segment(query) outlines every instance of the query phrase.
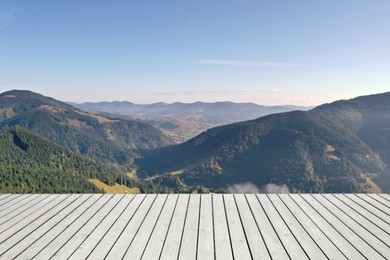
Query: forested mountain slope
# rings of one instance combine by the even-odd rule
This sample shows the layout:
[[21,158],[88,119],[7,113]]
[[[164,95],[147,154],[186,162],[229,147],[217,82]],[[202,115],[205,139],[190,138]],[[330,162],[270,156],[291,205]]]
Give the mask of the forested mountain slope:
[[172,140],[161,131],[145,123],[132,120],[113,120],[103,116],[98,116],[82,111],[64,103],[29,91],[14,90],[0,94],[0,129],[5,129],[16,126],[22,126],[45,137],[50,140],[59,144],[73,151],[77,151],[84,155],[106,162],[114,162],[123,165],[131,165],[135,155],[134,149],[152,149],[171,144]]
[[185,184],[200,184],[213,187],[227,187],[236,183],[249,181],[261,187],[269,183],[286,184],[293,192],[360,192],[378,189],[376,185],[370,182],[370,178],[383,173],[385,166],[379,156],[352,131],[327,117],[314,112],[295,111],[287,113],[276,114],[249,121],[213,128],[183,144],[145,152],[144,158],[139,160],[140,172],[146,175],[165,175],[173,174]]

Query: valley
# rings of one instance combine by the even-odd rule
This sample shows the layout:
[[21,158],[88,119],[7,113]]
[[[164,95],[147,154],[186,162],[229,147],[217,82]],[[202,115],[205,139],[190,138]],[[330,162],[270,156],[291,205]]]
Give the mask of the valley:
[[[154,104],[154,108],[131,104],[132,109],[138,108],[138,115],[112,114],[131,109],[127,102],[115,110],[112,103],[106,104],[110,111],[85,111],[62,102],[30,91],[13,90],[0,94],[0,130],[2,151],[0,159],[1,175],[0,192],[85,192],[134,193],[190,193],[229,192],[229,188],[247,182],[260,190],[268,185],[285,186],[292,192],[390,192],[390,142],[388,129],[390,129],[390,94],[386,93],[355,98],[322,105],[307,111],[293,111],[274,113],[246,121],[247,110],[241,110],[242,120],[238,120],[240,104],[223,103],[213,104],[201,103],[168,105],[163,103]],[[232,116],[219,121],[210,119],[223,114]],[[202,116],[193,113],[195,104]],[[173,117],[172,106],[179,106]],[[253,104],[241,104],[247,108],[253,108]],[[255,113],[265,113],[263,107]],[[238,122],[221,125],[232,120]],[[203,107],[213,106],[209,111]],[[235,115],[230,109],[237,110]]]

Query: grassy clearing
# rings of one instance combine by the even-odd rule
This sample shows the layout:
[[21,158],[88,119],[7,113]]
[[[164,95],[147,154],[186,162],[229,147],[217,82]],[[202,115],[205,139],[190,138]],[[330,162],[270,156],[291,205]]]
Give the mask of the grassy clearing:
[[116,185],[112,186],[108,185],[101,181],[97,179],[88,179],[89,182],[93,184],[97,187],[103,190],[104,190],[105,193],[112,194],[135,194],[140,192],[141,191],[137,188],[130,188],[124,185],[114,184]]
[[177,170],[179,171],[174,171],[167,174],[174,175],[179,175],[183,173],[185,171],[183,170]]
[[369,193],[382,193],[382,189],[375,183],[374,183],[370,177],[366,176],[365,175],[366,181],[366,183],[371,187],[367,187],[366,190]]
[[132,169],[131,171],[126,174],[129,178],[133,178],[137,177],[137,175],[136,177],[137,173],[136,169]]
[[336,148],[335,147],[331,145],[327,145],[325,149],[326,157],[331,158],[329,159],[340,161],[341,159],[335,155],[330,153],[337,151],[336,150]]

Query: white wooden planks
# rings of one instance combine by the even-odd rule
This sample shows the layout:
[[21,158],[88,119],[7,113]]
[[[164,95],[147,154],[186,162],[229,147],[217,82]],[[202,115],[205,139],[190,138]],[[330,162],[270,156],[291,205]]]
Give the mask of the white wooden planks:
[[52,195],[46,194],[30,195],[2,194],[0,198],[0,259],[171,259],[365,259],[390,259],[390,196],[386,194],[290,194],[272,195],[258,194],[234,195],[230,194],[196,195],[181,194],[159,195],[106,195],[96,194]]

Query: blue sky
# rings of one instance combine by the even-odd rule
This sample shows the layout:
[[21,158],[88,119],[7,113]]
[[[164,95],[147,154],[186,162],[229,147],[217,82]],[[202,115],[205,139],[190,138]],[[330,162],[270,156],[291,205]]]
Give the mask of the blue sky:
[[390,1],[386,0],[252,0],[196,0],[134,1],[80,0],[0,0],[0,92],[11,89],[28,89],[63,100],[80,102],[84,101],[127,100],[138,103],[167,102],[219,101],[252,102],[269,105],[280,104],[314,105],[342,98],[350,98],[360,95],[390,91]]

